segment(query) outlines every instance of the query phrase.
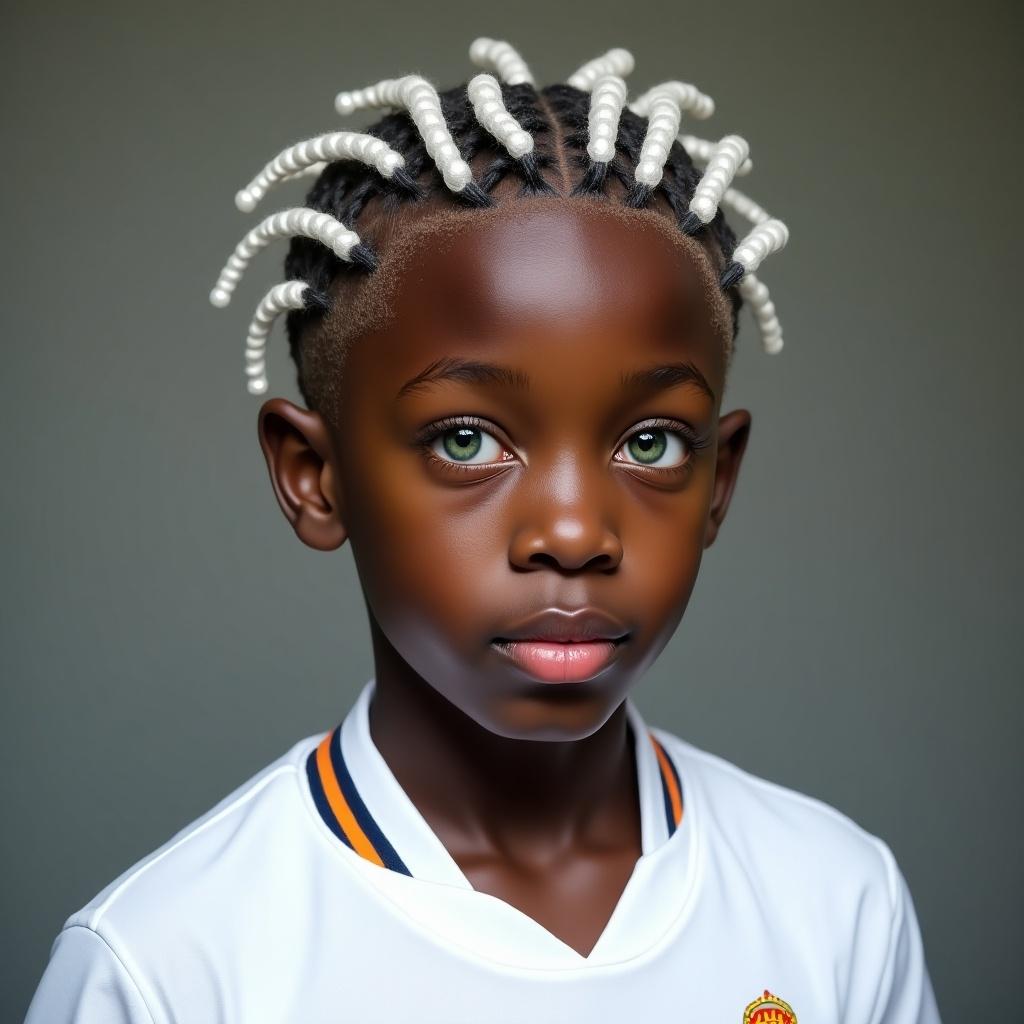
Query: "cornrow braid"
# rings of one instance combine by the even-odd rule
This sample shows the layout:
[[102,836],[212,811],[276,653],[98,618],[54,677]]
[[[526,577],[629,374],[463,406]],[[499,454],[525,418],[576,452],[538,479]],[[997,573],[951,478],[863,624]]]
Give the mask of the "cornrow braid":
[[[359,133],[333,133],[285,150],[239,196],[239,206],[252,206],[269,187],[321,170],[305,199],[306,219],[295,209],[274,221],[274,237],[291,236],[285,267],[289,287],[277,286],[264,299],[251,326],[247,350],[248,390],[256,395],[266,390],[263,350],[275,317],[286,313],[290,353],[297,367],[299,388],[309,407],[322,410],[328,385],[304,357],[303,343],[330,309],[331,284],[341,276],[373,274],[378,262],[372,237],[356,236],[353,227],[372,201],[388,214],[430,198],[473,209],[493,205],[496,186],[509,179],[519,182],[518,196],[604,196],[632,207],[645,207],[662,196],[682,233],[692,236],[706,248],[732,309],[733,346],[744,299],[752,305],[766,351],[777,352],[782,346],[781,331],[766,286],[752,275],[766,257],[782,248],[789,236],[785,225],[729,186],[734,175],[750,171],[746,142],[733,134],[717,144],[678,133],[683,112],[704,118],[714,109],[713,101],[687,82],[663,82],[629,104],[624,78],[633,68],[632,55],[620,48],[586,63],[566,81],[537,89],[521,56],[505,42],[481,38],[470,47],[473,62],[498,70],[500,79],[480,74],[471,82],[440,92],[420,76],[408,76],[337,95],[336,106],[342,114],[367,107],[398,107]],[[213,299],[222,306],[256,247],[243,242],[222,274]],[[739,244],[720,207],[726,205],[755,225]],[[312,216],[326,217],[330,232],[309,230]]]

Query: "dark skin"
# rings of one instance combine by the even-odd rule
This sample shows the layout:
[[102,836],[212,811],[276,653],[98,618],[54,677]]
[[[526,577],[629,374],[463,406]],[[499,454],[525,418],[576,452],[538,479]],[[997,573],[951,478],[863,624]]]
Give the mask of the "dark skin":
[[[687,606],[705,548],[714,542],[727,511],[752,422],[746,409],[719,415],[726,369],[721,327],[708,300],[709,257],[693,243],[683,248],[657,212],[627,221],[589,203],[526,200],[473,216],[443,245],[422,245],[399,269],[391,321],[355,343],[342,376],[337,424],[278,397],[263,404],[258,433],[280,507],[303,543],[325,552],[351,542],[370,618],[377,686],[370,713],[371,736],[395,776],[474,887],[520,909],[584,956],[595,946],[642,852],[635,763],[623,701],[672,636]],[[491,644],[521,618],[543,609],[601,608],[628,630],[611,663],[583,683],[546,683],[530,678]],[[427,381],[414,379],[454,358],[504,368]],[[470,460],[458,461],[466,450],[452,440],[478,445]],[[655,463],[637,461],[654,442]]]

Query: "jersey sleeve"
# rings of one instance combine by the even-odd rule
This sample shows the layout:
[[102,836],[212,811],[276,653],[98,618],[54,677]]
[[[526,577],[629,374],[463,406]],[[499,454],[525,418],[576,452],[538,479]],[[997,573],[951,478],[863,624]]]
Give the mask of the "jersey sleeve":
[[49,961],[29,1008],[25,1024],[155,1024],[136,984],[116,954],[101,936],[86,926],[75,925],[65,928],[56,939]]
[[941,1024],[937,1007],[925,960],[922,940],[910,891],[892,853],[884,843],[880,843],[889,876],[889,885],[892,904],[892,918],[888,944],[888,953],[878,991],[872,1024]]

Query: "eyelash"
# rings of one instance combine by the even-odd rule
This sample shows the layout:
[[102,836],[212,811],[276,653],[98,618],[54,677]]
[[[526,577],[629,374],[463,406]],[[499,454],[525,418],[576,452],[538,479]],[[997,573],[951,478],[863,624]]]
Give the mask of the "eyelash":
[[712,443],[710,432],[701,434],[683,422],[671,419],[655,417],[635,425],[625,437],[616,452],[632,437],[646,429],[664,430],[681,436],[688,450],[688,456],[680,465],[672,467],[642,466],[635,463],[624,463],[633,469],[648,470],[664,473],[681,473],[689,470],[696,455]]
[[451,471],[459,473],[477,473],[484,468],[492,468],[503,463],[475,464],[467,464],[441,458],[432,450],[433,442],[447,431],[461,427],[473,427],[494,436],[493,425],[478,417],[471,415],[447,417],[430,424],[416,435],[416,445],[431,462]]
[[[461,427],[473,427],[494,436],[492,424],[472,414],[443,418],[422,429],[415,438],[415,444],[431,461],[455,472],[474,472],[504,464],[496,463],[466,464],[438,457],[432,448],[434,441],[447,431]],[[631,438],[646,429],[661,429],[680,435],[688,448],[689,454],[682,464],[672,467],[643,466],[636,463],[628,463],[623,460],[615,460],[641,472],[680,473],[688,470],[696,454],[711,444],[710,433],[699,434],[686,424],[677,420],[655,417],[635,425],[617,448],[616,452]]]

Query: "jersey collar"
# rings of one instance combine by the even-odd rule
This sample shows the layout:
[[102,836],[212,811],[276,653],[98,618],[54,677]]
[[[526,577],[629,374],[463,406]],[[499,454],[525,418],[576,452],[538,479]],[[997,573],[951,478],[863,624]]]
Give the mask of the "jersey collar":
[[[306,768],[310,791],[321,818],[336,838],[369,862],[414,878],[472,889],[471,884],[396,779],[371,738],[369,726],[369,708],[376,680],[368,680],[343,722],[320,741],[307,757]],[[627,718],[633,735],[638,783],[642,853],[646,857],[662,846],[678,828],[682,815],[681,782],[673,760],[647,726],[632,700],[626,699]]]

